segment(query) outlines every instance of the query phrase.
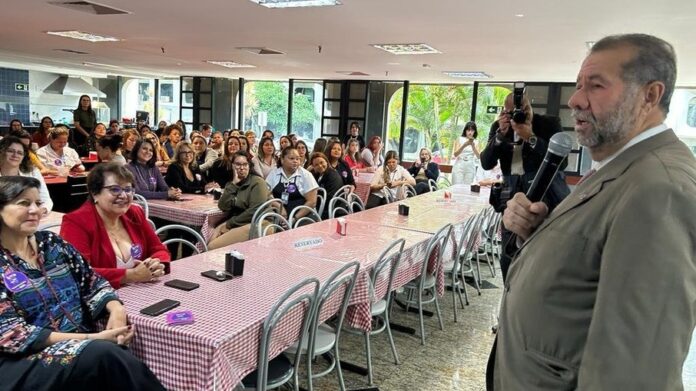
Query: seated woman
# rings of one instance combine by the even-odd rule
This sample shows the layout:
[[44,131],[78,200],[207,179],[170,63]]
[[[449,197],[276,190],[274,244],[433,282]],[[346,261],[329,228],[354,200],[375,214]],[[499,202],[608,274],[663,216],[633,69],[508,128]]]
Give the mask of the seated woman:
[[227,213],[227,220],[215,228],[208,244],[209,249],[213,249],[248,240],[251,220],[258,207],[272,197],[270,193],[264,179],[253,173],[253,169],[246,153],[238,150],[233,156],[234,178],[228,182],[218,203],[220,210]]
[[324,208],[322,219],[328,218],[328,203],[339,189],[344,186],[342,178],[338,172],[330,166],[329,161],[325,154],[318,152],[314,152],[311,157],[312,172],[319,186],[325,190],[327,195],[324,201],[326,205]]
[[[108,378],[109,388],[115,390],[164,390],[152,372],[121,345],[128,345],[136,331],[126,324],[126,312],[114,290],[85,261],[71,245],[50,231],[37,231],[42,210],[38,179],[27,177],[12,176],[0,178],[0,262],[4,275],[0,282],[0,354],[0,383],[3,389],[22,390],[91,390],[103,388]],[[93,322],[107,317],[106,330],[97,333]]]
[[213,165],[216,160],[218,160],[218,154],[212,149],[208,147],[206,141],[204,137],[200,135],[192,136],[191,142],[195,155],[195,160],[197,165],[201,172],[207,174],[207,172]]
[[13,136],[9,136],[0,140],[0,176],[23,176],[36,178],[40,182],[39,190],[42,206],[48,214],[52,209],[53,203],[42,175],[38,169],[34,167],[29,156],[30,152],[26,145],[22,143],[20,139]]
[[380,167],[382,167],[385,161],[381,155],[383,146],[380,136],[372,136],[366,147],[362,150],[361,155],[364,164],[368,172],[374,172]]
[[212,167],[208,171],[208,179],[217,183],[223,188],[226,187],[227,183],[232,179],[234,173],[233,160],[234,156],[240,149],[239,137],[234,136],[229,136],[226,143],[226,148],[224,149],[224,153],[218,160],[214,162]]
[[352,171],[349,167],[347,163],[343,159],[343,148],[341,143],[337,141],[334,141],[329,143],[326,150],[327,150],[330,166],[336,170],[342,179],[344,185],[350,185],[355,187],[355,182]]
[[359,172],[366,172],[365,165],[360,152],[358,139],[354,138],[349,138],[348,141],[347,151],[345,155],[344,160],[350,169]]
[[147,199],[179,199],[181,195],[181,190],[174,188],[169,188],[159,170],[156,166],[156,161],[154,141],[157,138],[153,135],[149,138],[145,138],[141,141],[136,142],[131,158],[131,162],[125,166],[133,173],[135,193],[141,195]]
[[49,136],[51,129],[55,126],[54,122],[50,116],[46,116],[41,119],[40,127],[32,134],[30,143],[32,142],[37,144],[39,148],[44,146],[49,143]]
[[16,136],[22,143],[27,149],[30,162],[32,163],[32,165],[38,169],[42,175],[58,175],[58,171],[55,169],[50,169],[43,165],[41,161],[34,151],[31,150],[32,137],[26,130],[21,130],[16,132],[12,131],[9,135]]
[[300,160],[301,166],[307,169],[308,169],[312,166],[312,162],[311,162],[309,150],[306,143],[302,140],[298,140],[295,146],[296,146],[297,149],[300,156]]
[[388,203],[385,197],[387,191],[392,199],[399,199],[403,197],[403,192],[400,191],[402,185],[407,184],[414,186],[416,185],[415,179],[410,175],[406,169],[399,164],[398,153],[392,150],[387,152],[385,160],[385,165],[376,171],[370,186],[371,192],[365,208],[371,208]]
[[275,146],[272,138],[268,137],[263,137],[260,141],[257,155],[252,160],[255,172],[260,176],[264,178],[267,178],[271,171],[277,167],[276,152]]
[[[266,181],[272,190],[273,197],[283,200],[282,201],[288,217],[295,208],[301,205],[305,205],[315,209],[317,198],[317,194],[318,184],[310,172],[300,166],[300,158],[296,148],[290,145],[281,151],[281,166],[271,171],[267,176]],[[301,217],[307,214],[306,210],[297,213],[296,217]]]
[[87,178],[87,188],[90,198],[78,209],[65,215],[62,221],[60,235],[75,247],[97,272],[109,281],[114,288],[119,289],[122,284],[151,281],[164,275],[171,256],[146,219],[141,207],[132,204],[134,190],[133,186],[134,178],[130,171],[123,165],[116,163],[97,164],[90,172]]
[[131,154],[136,142],[141,139],[140,135],[136,129],[127,129],[123,134],[123,144],[122,146],[123,156],[127,158],[130,157]]
[[250,149],[248,140],[244,134],[240,134],[238,138],[240,143],[240,150],[247,153],[247,155],[251,160],[254,156],[254,155]]
[[168,169],[165,177],[165,181],[169,187],[180,189],[182,193],[197,194],[202,194],[212,188],[219,188],[218,184],[214,182],[206,183],[206,178],[194,162],[194,152],[189,141],[181,141],[177,144],[172,163]]
[[440,173],[438,164],[433,162],[432,161],[432,155],[429,149],[425,148],[421,148],[419,155],[419,159],[414,162],[408,170],[409,174],[415,178],[416,183],[415,187],[417,194],[422,194],[430,191],[430,187],[428,182],[430,179],[437,181]]
[[165,149],[161,147],[158,137],[153,133],[151,133],[143,137],[144,140],[148,140],[154,146],[155,166],[160,167],[166,167],[169,165],[170,159]]
[[112,134],[99,139],[96,148],[97,153],[101,162],[112,162],[120,164],[127,164],[127,159],[123,156],[122,147],[122,136],[117,134]]
[[97,145],[102,138],[106,135],[107,131],[106,126],[102,123],[97,123],[94,128],[92,133],[88,137],[84,146],[84,155],[87,156],[90,151],[97,151]]
[[182,139],[184,132],[182,129],[182,127],[177,124],[173,124],[166,127],[163,135],[166,135],[166,140],[162,144],[162,146],[165,150],[170,159],[174,159],[175,148]]
[[83,165],[77,152],[68,146],[68,141],[69,129],[63,125],[59,125],[54,128],[49,137],[49,144],[42,147],[37,151],[37,155],[46,168],[56,170],[62,175],[66,175],[70,172],[84,172],[85,168]]

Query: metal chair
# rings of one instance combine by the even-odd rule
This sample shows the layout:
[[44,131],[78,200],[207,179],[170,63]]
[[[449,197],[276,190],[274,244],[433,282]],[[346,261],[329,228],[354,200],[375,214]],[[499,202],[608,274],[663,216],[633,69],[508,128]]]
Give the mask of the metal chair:
[[353,193],[348,194],[348,197],[347,201],[349,202],[350,210],[351,213],[354,213],[365,210],[365,205],[362,200],[358,195],[353,192]]
[[404,184],[403,187],[403,191],[406,199],[407,198],[413,197],[417,195],[418,195],[417,192],[414,187],[409,184]]
[[[421,336],[421,344],[425,346],[425,337],[423,313],[423,305],[435,302],[436,310],[440,329],[445,330],[437,297],[437,274],[441,266],[443,254],[452,229],[452,224],[447,224],[437,231],[437,233],[430,239],[428,243],[420,276],[403,286],[408,293],[407,302],[407,312],[411,304],[418,305]],[[433,264],[430,273],[428,270],[430,259],[435,255]],[[433,295],[430,299],[424,300],[423,295],[424,292]],[[414,299],[413,297],[414,293],[418,296]]]
[[294,364],[283,353],[270,361],[268,357],[274,329],[285,317],[288,313],[299,306],[303,307],[301,325],[298,336],[298,346],[302,345],[306,336],[310,318],[318,295],[319,281],[315,278],[308,278],[286,291],[273,305],[261,327],[260,340],[258,353],[257,370],[248,375],[241,382],[247,388],[254,388],[259,391],[263,391],[276,388],[293,379],[295,391],[299,391],[299,354],[295,355]]
[[[405,239],[401,238],[394,241],[383,251],[370,274],[369,286],[370,294],[371,315],[372,319],[380,319],[382,323],[379,327],[368,332],[351,328],[346,329],[347,332],[357,334],[363,334],[365,339],[368,374],[368,381],[371,386],[373,383],[373,373],[372,366],[370,337],[386,330],[393,356],[396,366],[400,363],[391,331],[389,315],[393,300],[393,282],[399,268],[401,260],[401,256],[405,243]],[[383,284],[386,279],[386,286],[383,291],[379,288],[385,285]]]
[[[304,225],[310,224],[321,221],[320,214],[313,208],[309,207],[305,205],[301,205],[293,209],[288,219],[289,227],[294,228]],[[298,218],[296,217],[297,213],[302,210],[308,211],[306,215]]]
[[329,203],[329,218],[334,218],[343,216],[351,214],[351,205],[346,199],[338,197],[333,197]]
[[[308,354],[307,360],[308,390],[313,390],[313,379],[324,376],[336,369],[340,390],[345,390],[345,386],[340,363],[339,346],[340,335],[345,314],[355,285],[360,264],[356,261],[345,265],[331,275],[321,287],[318,294],[308,329],[308,337],[303,344],[295,343],[289,350],[297,350],[297,346],[300,346],[299,354]],[[316,374],[312,374],[312,363],[317,356],[328,357],[330,362],[328,368]],[[319,322],[323,311],[326,316],[337,312],[338,316],[334,319],[335,328]],[[332,307],[325,309],[325,305],[332,299],[332,304],[335,294],[340,299],[338,308]]]
[[143,210],[146,219],[149,219],[149,207],[146,197],[145,199],[142,195],[135,193],[133,195],[133,203],[136,205],[140,206]]
[[257,238],[264,237],[271,234],[284,231],[290,229],[291,227],[287,219],[286,219],[281,215],[275,212],[267,212],[260,217],[256,225],[257,233]]
[[258,233],[258,223],[260,218],[264,213],[269,212],[274,212],[280,214],[282,207],[282,200],[275,198],[267,201],[260,205],[256,210],[252,217],[251,224],[250,222],[249,238],[250,240],[256,238],[256,234]]
[[494,254],[495,239],[497,235],[498,219],[499,213],[498,215],[492,207],[485,210],[484,219],[480,229],[481,241],[476,255],[478,263],[481,256],[485,257],[485,261],[488,265],[492,276],[495,277],[496,273],[494,263],[494,257],[490,257]]
[[[191,228],[187,226],[176,224],[170,224],[159,228],[154,232],[158,235],[172,231],[177,231],[175,230],[183,231],[190,234],[194,236],[198,242],[198,245],[194,244],[187,240],[182,238],[172,238],[165,240],[162,244],[166,246],[172,243],[180,243],[192,249],[197,254],[208,251],[207,243],[200,233]],[[200,248],[203,248],[202,252]]]
[[384,199],[385,199],[386,203],[391,203],[397,200],[396,199],[396,198],[388,189],[384,188],[380,191],[382,191]]
[[443,175],[440,175],[437,180],[437,185],[439,190],[440,189],[447,188],[452,186],[451,182]]
[[428,179],[429,190],[432,192],[437,191],[439,187],[436,181],[432,179]]
[[[470,217],[465,224],[458,244],[455,243],[455,257],[450,262],[444,263],[444,267],[445,273],[451,275],[451,284],[454,315],[455,322],[458,322],[458,311],[456,303],[457,296],[458,296],[461,307],[465,309],[464,304],[469,305],[468,294],[466,289],[465,276],[466,273],[471,273],[474,279],[476,288],[479,295],[481,294],[479,284],[473,269],[473,262],[471,262],[475,249],[475,241],[471,239],[475,236],[473,234],[480,228],[481,214],[477,214]],[[462,290],[464,296],[462,298]]]
[[341,187],[334,193],[334,194],[332,198],[342,198],[348,200],[348,195],[353,192],[353,186],[351,185],[345,185]]
[[[37,230],[42,231],[47,230],[57,234],[59,234],[62,222],[54,222],[56,223],[51,223],[39,226]],[[58,228],[57,231],[53,229]]]
[[319,215],[322,216],[327,203],[328,203],[327,194],[325,189],[320,187],[317,190],[317,207],[316,209]]

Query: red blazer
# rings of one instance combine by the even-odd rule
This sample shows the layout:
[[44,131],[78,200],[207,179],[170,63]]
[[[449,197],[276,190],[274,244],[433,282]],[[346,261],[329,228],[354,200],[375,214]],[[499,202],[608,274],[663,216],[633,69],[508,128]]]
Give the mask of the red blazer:
[[[116,256],[107,233],[103,222],[91,200],[89,200],[78,209],[64,216],[61,225],[60,236],[75,247],[90,264],[94,270],[110,282],[115,289],[120,288],[122,279],[126,273],[126,269],[120,269],[116,267]],[[163,245],[146,219],[141,208],[133,204],[126,213],[119,218],[126,230],[133,244],[139,244],[143,250],[142,260],[152,257],[159,258],[161,262],[165,262],[165,269],[169,270],[169,262],[171,258],[167,248]]]

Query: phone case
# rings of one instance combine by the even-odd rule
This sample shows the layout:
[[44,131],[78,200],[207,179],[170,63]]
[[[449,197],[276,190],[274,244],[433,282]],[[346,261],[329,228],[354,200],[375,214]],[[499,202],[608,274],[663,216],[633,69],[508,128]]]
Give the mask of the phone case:
[[174,300],[166,299],[145,308],[141,309],[141,313],[146,315],[153,316],[157,316],[162,314],[180,305],[180,302]]
[[200,285],[192,282],[176,279],[168,281],[163,284],[167,286],[182,290],[189,291],[193,290],[199,287]]
[[221,272],[224,274],[218,274],[222,271],[213,270],[208,270],[210,271],[201,272],[201,275],[205,277],[213,279],[220,282],[223,282],[227,280],[232,279],[232,277],[230,274],[223,271]]

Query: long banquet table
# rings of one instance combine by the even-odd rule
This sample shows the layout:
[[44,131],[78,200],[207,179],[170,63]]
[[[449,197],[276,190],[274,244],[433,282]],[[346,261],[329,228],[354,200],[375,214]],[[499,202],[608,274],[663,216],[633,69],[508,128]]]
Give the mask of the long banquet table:
[[213,195],[183,194],[181,201],[165,200],[148,200],[149,212],[150,216],[159,218],[179,224],[195,227],[200,227],[202,235],[206,240],[210,237],[215,226],[224,219],[225,213],[220,210],[217,205],[217,201],[213,199]]
[[[129,321],[136,326],[137,337],[132,344],[133,352],[149,366],[167,388],[180,390],[231,389],[256,367],[260,327],[272,304],[285,290],[308,277],[315,277],[323,283],[334,272],[347,262],[358,261],[361,267],[345,321],[351,326],[365,330],[371,328],[370,297],[367,281],[370,272],[384,248],[397,238],[405,238],[406,244],[393,289],[403,285],[418,275],[425,259],[425,248],[436,223],[428,222],[434,210],[443,209],[442,215],[436,216],[437,224],[453,223],[460,224],[484,205],[476,196],[452,190],[454,201],[443,207],[437,200],[443,196],[437,192],[402,201],[412,207],[410,216],[403,221],[392,215],[393,204],[348,216],[347,235],[337,235],[335,219],[317,223],[186,258],[173,263],[171,274],[157,282],[129,285],[118,291],[129,311]],[[155,317],[140,315],[139,310],[163,299],[173,299],[181,302],[180,310],[192,310],[196,320],[194,324],[182,326],[167,326],[165,314]],[[211,269],[224,270],[224,254],[231,249],[239,250],[245,257],[244,276],[220,283],[203,277],[199,273]],[[271,347],[270,358],[278,355],[297,338],[298,318],[295,314],[279,325],[278,342]],[[200,288],[187,292],[164,286],[163,281],[180,279],[201,284]],[[327,319],[338,309],[338,303],[334,302],[321,313],[321,320]],[[375,290],[378,297],[386,290],[386,280],[379,280]],[[439,284],[440,289],[445,277],[440,273]]]

